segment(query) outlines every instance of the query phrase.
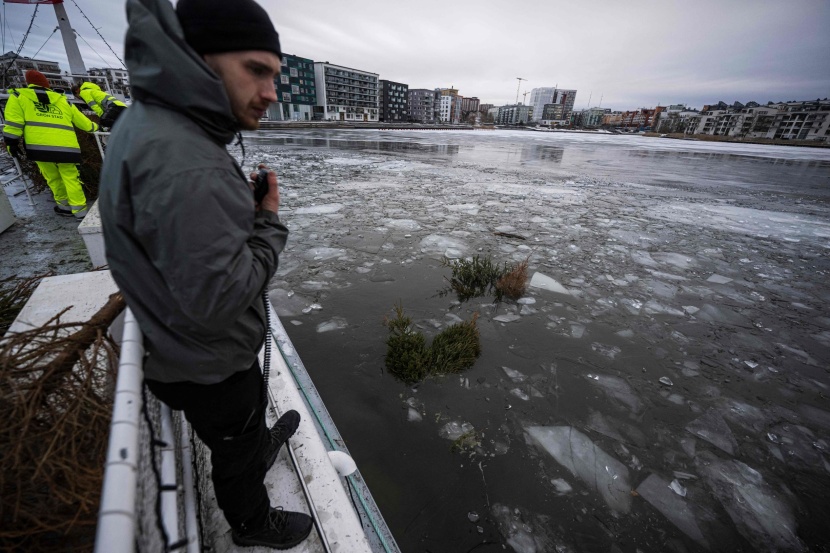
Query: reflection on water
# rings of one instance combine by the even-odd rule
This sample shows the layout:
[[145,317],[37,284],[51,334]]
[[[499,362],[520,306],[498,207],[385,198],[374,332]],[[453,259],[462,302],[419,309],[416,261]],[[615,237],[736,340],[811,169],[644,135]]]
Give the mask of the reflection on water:
[[416,142],[342,139],[336,138],[281,137],[259,136],[253,136],[246,139],[257,144],[329,148],[344,150],[388,152],[399,153],[421,153],[438,154],[452,156],[458,153],[460,146],[444,144],[425,144]]
[[[776,192],[809,189],[821,196],[830,197],[827,172],[830,167],[830,149],[657,139],[648,137],[566,133],[534,133],[523,131],[472,132],[432,131],[403,131],[310,129],[306,130],[272,130],[246,134],[245,141],[261,145],[355,151],[371,153],[411,155],[435,161],[441,160],[469,163],[492,168],[526,167],[539,170],[554,178],[569,178],[578,175],[655,185],[697,188],[726,185],[768,192]],[[763,178],[759,178],[758,167],[763,167]]]
[[531,144],[522,147],[521,154],[521,162],[523,163],[545,161],[556,163],[560,163],[562,160],[564,152],[564,148],[551,146]]

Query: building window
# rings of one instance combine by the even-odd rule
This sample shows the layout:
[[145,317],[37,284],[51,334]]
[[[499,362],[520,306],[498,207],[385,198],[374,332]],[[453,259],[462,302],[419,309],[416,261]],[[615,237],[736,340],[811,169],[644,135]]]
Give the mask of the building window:
[[284,74],[281,74],[280,77],[280,83],[286,85],[290,83],[290,79],[288,75]]
[[291,94],[286,92],[283,92],[282,95],[282,101],[288,103],[292,102],[291,101]]

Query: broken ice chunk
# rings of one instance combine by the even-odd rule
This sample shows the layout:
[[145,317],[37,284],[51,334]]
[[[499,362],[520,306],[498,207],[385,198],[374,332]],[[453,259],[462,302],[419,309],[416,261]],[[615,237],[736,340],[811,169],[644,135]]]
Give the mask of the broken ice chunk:
[[686,488],[681,485],[677,479],[674,479],[669,485],[668,487],[679,496],[684,497],[686,496],[687,492]]
[[[686,535],[704,547],[708,548],[708,544],[699,527],[695,516],[687,502],[668,490],[674,491],[664,479],[655,474],[651,474],[636,490],[638,494],[659,511]],[[672,484],[678,481],[674,480]]]
[[717,284],[724,284],[728,283],[732,281],[732,279],[721,275],[716,274],[712,274],[706,281]]
[[320,333],[336,330],[340,330],[346,328],[348,325],[346,319],[339,317],[335,317],[328,321],[318,324],[316,328],[317,332]]
[[696,459],[696,463],[707,484],[735,524],[736,528],[756,550],[764,552],[792,551],[801,552],[806,550],[798,537],[793,506],[794,498],[787,496],[781,487],[770,485],[759,472],[737,460],[725,461],[710,453],[704,452]]
[[569,493],[573,490],[572,486],[565,481],[565,480],[561,478],[551,479],[551,483],[554,487],[556,491],[559,495],[563,495]]
[[609,397],[618,401],[630,409],[634,414],[638,414],[643,411],[644,406],[638,395],[634,392],[629,384],[624,380],[618,377],[599,375],[588,375],[589,378],[606,393]]
[[409,406],[407,417],[409,422],[420,422],[424,419],[420,412],[413,408]]
[[468,422],[451,421],[442,426],[438,433],[440,437],[454,441],[462,436],[471,432],[474,430],[473,425]]
[[498,322],[507,323],[513,322],[520,319],[520,315],[514,314],[505,314],[494,317],[493,320]]
[[585,435],[572,427],[560,426],[549,427],[534,426],[526,428],[529,435],[560,464],[598,493],[612,510],[622,513],[629,513],[631,505],[631,499],[628,468],[619,461],[602,450]]
[[572,295],[564,286],[554,279],[538,272],[533,275],[529,284],[530,287],[538,288],[565,295]]
[[664,377],[659,378],[659,382],[664,385],[669,386],[673,386],[673,382],[668,377],[664,376]]
[[524,374],[517,370],[515,370],[505,366],[502,366],[502,370],[504,371],[508,378],[509,378],[514,382],[522,382],[528,378]]
[[511,390],[510,389],[510,393],[516,397],[524,401],[528,401],[530,399],[528,395],[520,389],[519,388],[515,388]]
[[734,455],[736,449],[738,444],[726,422],[720,414],[714,410],[710,410],[705,414],[687,425],[685,430],[709,442],[730,455]]

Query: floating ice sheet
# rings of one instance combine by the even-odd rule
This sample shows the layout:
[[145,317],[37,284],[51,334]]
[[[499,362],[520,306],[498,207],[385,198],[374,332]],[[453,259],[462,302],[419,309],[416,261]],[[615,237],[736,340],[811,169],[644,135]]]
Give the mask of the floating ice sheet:
[[719,448],[730,455],[734,455],[738,445],[729,427],[721,415],[716,410],[710,410],[705,414],[687,425],[685,430],[705,440]]
[[631,488],[628,481],[629,475],[628,470],[622,463],[599,448],[586,436],[572,427],[560,426],[548,427],[532,426],[525,429],[529,435],[561,465],[601,495],[610,508],[619,513],[628,513],[631,506]]
[[671,487],[670,483],[656,474],[652,474],[639,485],[636,492],[668,519],[685,534],[699,544],[707,548],[708,544],[687,501],[681,498]]
[[801,552],[805,549],[796,534],[796,525],[792,499],[766,482],[760,473],[742,462],[735,460],[724,461],[709,453],[702,453],[696,460],[696,465],[715,496],[719,500],[739,531],[756,550],[769,553],[783,551]]
[[529,286],[532,287],[547,290],[558,294],[571,295],[570,291],[569,291],[556,280],[541,273],[537,272],[532,276]]
[[614,376],[598,375],[594,375],[588,380],[593,384],[599,386],[610,397],[618,401],[627,407],[635,414],[639,414],[644,408],[643,404],[639,397],[625,380]]

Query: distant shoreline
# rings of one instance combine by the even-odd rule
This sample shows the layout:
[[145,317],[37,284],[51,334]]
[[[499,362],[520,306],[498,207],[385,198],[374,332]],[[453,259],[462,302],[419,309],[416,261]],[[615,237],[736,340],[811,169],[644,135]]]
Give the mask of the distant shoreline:
[[830,148],[830,144],[809,140],[788,140],[757,138],[743,138],[724,136],[702,135],[686,135],[682,133],[671,133],[665,134],[650,132],[642,134],[642,136],[653,137],[658,137],[685,140],[712,142],[721,142],[747,144],[772,145],[783,146],[795,146],[819,148]]
[[757,138],[742,138],[723,136],[701,135],[686,135],[682,133],[670,133],[666,134],[653,132],[638,133],[614,132],[601,129],[539,129],[532,127],[508,127],[488,125],[476,127],[469,125],[463,125],[399,123],[369,122],[323,121],[261,121],[259,130],[296,129],[336,129],[397,130],[442,130],[463,131],[504,129],[509,130],[522,130],[542,132],[553,132],[606,135],[613,136],[640,136],[652,138],[667,138],[683,140],[697,141],[786,146],[796,146],[818,148],[830,148],[830,143],[821,143],[816,141],[802,140],[788,140]]

